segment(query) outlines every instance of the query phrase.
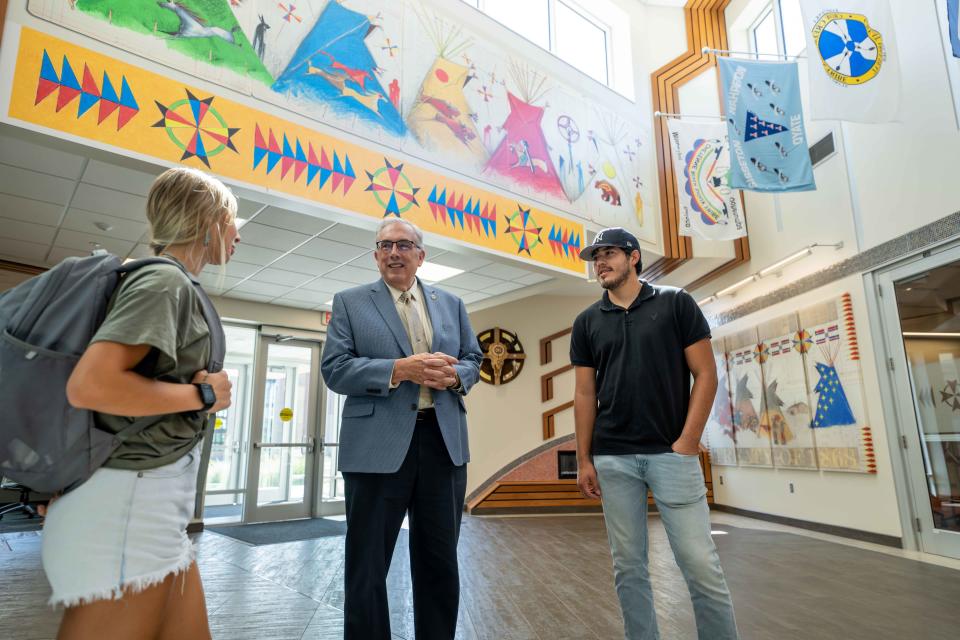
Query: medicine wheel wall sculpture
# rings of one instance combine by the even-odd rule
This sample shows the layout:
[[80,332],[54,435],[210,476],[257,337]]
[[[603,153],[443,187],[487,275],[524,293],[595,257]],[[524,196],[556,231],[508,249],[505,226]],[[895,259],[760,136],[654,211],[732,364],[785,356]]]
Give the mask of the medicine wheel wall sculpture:
[[483,359],[480,370],[480,378],[485,382],[495,385],[505,384],[516,378],[522,370],[526,355],[521,344],[515,333],[497,327],[479,333],[477,337],[483,354]]

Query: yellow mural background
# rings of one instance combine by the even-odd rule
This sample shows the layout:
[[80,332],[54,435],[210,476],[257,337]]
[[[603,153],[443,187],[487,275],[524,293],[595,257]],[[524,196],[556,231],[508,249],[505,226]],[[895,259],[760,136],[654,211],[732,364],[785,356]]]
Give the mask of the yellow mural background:
[[[402,172],[416,188],[417,206],[411,206],[401,215],[427,232],[510,255],[524,261],[546,265],[579,275],[586,275],[585,265],[572,250],[566,253],[548,241],[552,229],[579,238],[581,246],[586,243],[584,225],[523,203],[437,174],[420,166],[324,134],[146,70],[28,28],[22,28],[9,107],[9,116],[26,122],[156,158],[168,163],[180,163],[183,151],[173,143],[165,128],[152,126],[164,118],[157,103],[168,106],[187,98],[187,90],[200,100],[213,97],[210,108],[220,114],[228,127],[240,129],[231,139],[237,151],[226,149],[209,157],[210,171],[220,176],[379,219],[385,216],[385,208],[367,188],[372,183],[368,176],[390,165],[402,165]],[[139,107],[139,112],[118,132],[116,111],[98,124],[98,104],[78,118],[79,96],[57,112],[58,88],[35,105],[44,50],[48,55],[59,77],[64,55],[81,84],[86,64],[98,88],[102,88],[105,72],[119,95],[124,76]],[[318,159],[324,150],[332,163],[335,151],[342,161],[347,156],[357,177],[345,195],[342,183],[335,192],[333,176],[319,189],[319,174],[308,186],[306,169],[296,180],[293,167],[282,177],[282,160],[268,174],[266,157],[254,168],[254,134],[258,127],[268,142],[271,130],[282,149],[284,133],[294,151],[298,139],[305,153],[311,143]],[[482,228],[452,225],[447,215],[433,216],[428,200],[434,187],[466,202],[480,200],[480,210],[496,208],[496,236],[485,234]],[[539,228],[540,243],[523,253],[507,230],[507,218],[518,211],[529,211],[527,228]],[[201,160],[193,156],[181,162],[186,165],[207,169]],[[388,174],[381,173],[377,181],[384,184]],[[531,242],[537,235],[531,231],[525,235]],[[515,217],[515,226],[520,226],[523,216]],[[381,192],[381,197],[386,200],[390,193]]]

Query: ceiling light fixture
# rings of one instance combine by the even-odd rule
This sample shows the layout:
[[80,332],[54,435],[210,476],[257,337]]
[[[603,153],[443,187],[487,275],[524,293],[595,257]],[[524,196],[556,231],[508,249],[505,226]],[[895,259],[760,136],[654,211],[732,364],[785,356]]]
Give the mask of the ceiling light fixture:
[[762,278],[771,275],[781,272],[784,267],[796,261],[812,254],[813,248],[808,246],[803,249],[780,260],[758,272],[758,276]]
[[741,288],[760,279],[774,274],[779,275],[786,266],[812,254],[814,249],[820,247],[832,247],[838,250],[844,246],[843,241],[831,244],[815,243],[809,245],[796,252],[791,254],[735,283],[714,293],[698,302],[698,305],[702,306],[715,301],[722,296],[732,295]]
[[424,261],[417,271],[422,280],[432,284],[464,273],[464,270],[427,261]]
[[105,232],[109,232],[113,230],[113,226],[108,223],[100,221],[94,223],[95,227],[101,231]]
[[759,279],[758,274],[751,274],[750,276],[727,287],[718,291],[714,294],[716,297],[720,297],[733,294],[741,288]]

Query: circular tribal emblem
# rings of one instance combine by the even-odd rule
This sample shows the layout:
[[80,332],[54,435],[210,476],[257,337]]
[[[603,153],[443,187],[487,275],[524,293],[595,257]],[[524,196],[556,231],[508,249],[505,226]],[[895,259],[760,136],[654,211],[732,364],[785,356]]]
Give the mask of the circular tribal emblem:
[[162,117],[153,127],[165,129],[169,138],[183,153],[181,161],[195,156],[209,168],[211,158],[228,149],[238,152],[232,139],[240,129],[229,127],[225,119],[212,105],[214,100],[212,96],[201,100],[186,89],[187,98],[165,105],[155,101]]
[[720,160],[725,156],[721,153],[726,145],[719,139],[698,139],[684,160],[685,190],[690,199],[691,207],[700,214],[702,222],[707,225],[726,224],[729,216],[726,200],[731,191],[729,184],[729,166]]
[[518,209],[514,213],[509,216],[505,216],[507,225],[506,230],[518,247],[518,254],[525,252],[530,256],[532,250],[540,244],[542,227],[538,226],[532,216],[530,208],[525,209],[518,205]]
[[885,55],[882,34],[871,28],[865,15],[841,12],[828,12],[821,15],[812,30],[812,36],[826,72],[835,82],[848,86],[864,84],[879,74]]
[[526,356],[523,347],[515,333],[496,327],[480,332],[477,337],[480,347],[483,352],[483,359],[481,364],[480,375],[481,380],[490,384],[497,385],[504,384],[516,378],[522,369]]
[[415,197],[420,187],[415,187],[410,179],[403,171],[403,164],[392,165],[389,160],[385,158],[385,166],[378,169],[374,172],[366,171],[370,184],[365,190],[371,192],[379,205],[384,207],[384,217],[392,215],[400,217],[414,206],[420,207]]

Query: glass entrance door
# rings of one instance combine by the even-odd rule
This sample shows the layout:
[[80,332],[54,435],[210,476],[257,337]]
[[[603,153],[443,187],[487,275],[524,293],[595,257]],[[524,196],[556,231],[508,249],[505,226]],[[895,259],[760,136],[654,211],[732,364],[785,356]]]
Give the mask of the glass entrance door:
[[211,453],[205,478],[204,522],[208,524],[238,522],[242,520],[250,438],[250,417],[252,402],[254,367],[258,330],[252,326],[224,325],[227,349],[224,367],[232,384],[232,406],[217,414],[212,439]]
[[892,363],[904,452],[908,461],[908,477],[920,543],[923,550],[931,553],[960,558],[960,249],[953,249],[895,270],[881,277],[881,291],[895,294],[883,298],[885,324],[889,327],[886,335],[889,352],[894,355]]
[[276,337],[261,336],[253,402],[252,436],[244,516],[244,522],[258,522],[311,517],[317,465],[316,456],[320,417],[318,410],[321,386],[319,371],[320,343]]

